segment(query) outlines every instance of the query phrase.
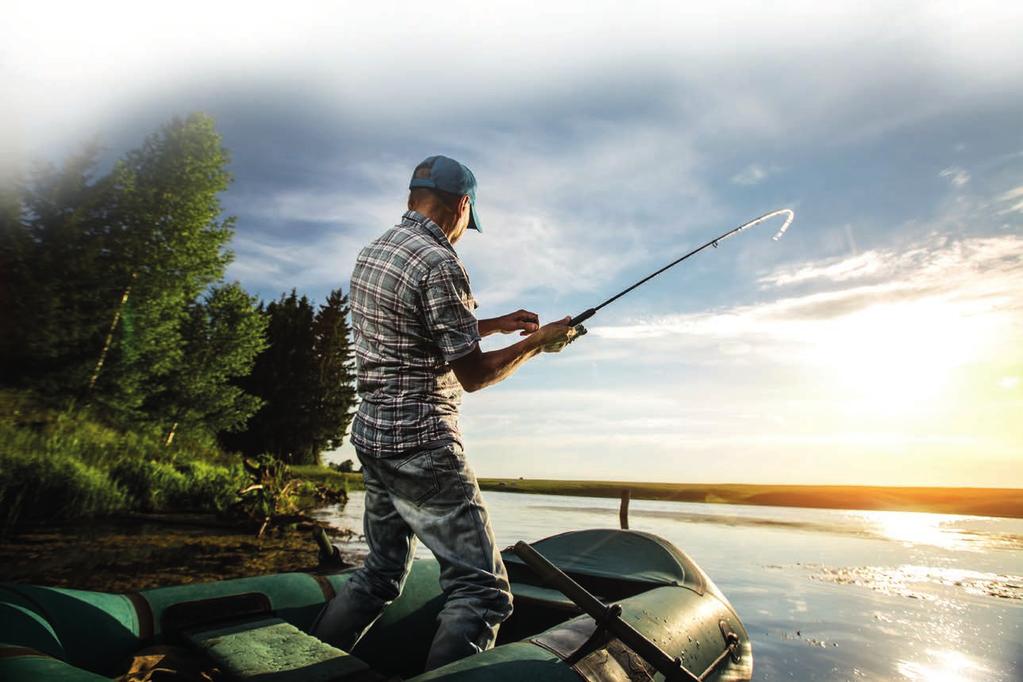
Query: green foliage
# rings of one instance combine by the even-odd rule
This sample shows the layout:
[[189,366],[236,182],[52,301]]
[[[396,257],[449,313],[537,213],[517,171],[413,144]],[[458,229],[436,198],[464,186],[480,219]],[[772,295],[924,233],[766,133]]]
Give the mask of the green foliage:
[[130,415],[146,414],[149,402],[162,400],[169,378],[183,362],[186,346],[183,331],[191,305],[205,289],[220,279],[231,256],[224,248],[232,235],[232,218],[221,220],[218,194],[227,188],[230,178],[226,170],[228,158],[210,117],[194,114],[185,120],[176,119],[148,138],[141,147],[128,153],[112,172],[109,180],[116,189],[109,228],[116,241],[117,267],[112,274],[121,288],[132,286],[124,321],[110,358],[111,367],[100,378],[98,397],[114,411]]
[[356,403],[355,378],[353,352],[349,345],[350,330],[348,323],[349,307],[347,298],[339,289],[331,291],[325,304],[320,308],[313,323],[315,367],[316,376],[313,408],[317,417],[311,436],[318,460],[320,452],[340,447],[349,424]]
[[347,459],[339,463],[334,463],[330,464],[330,467],[342,473],[350,473],[354,472],[355,468],[354,460]]
[[114,464],[109,471],[110,479],[126,492],[131,509],[146,512],[177,511],[206,511],[223,512],[238,499],[236,493],[244,478],[239,467],[223,467],[196,460],[174,463],[150,459],[124,458]]
[[0,451],[0,531],[7,532],[20,520],[50,520],[79,518],[104,514],[127,507],[127,499],[123,491],[115,485],[101,468],[91,466],[72,456],[50,453],[45,456],[12,452],[5,448]]
[[345,504],[348,498],[348,488],[346,479],[318,482],[306,479],[303,473],[316,473],[330,470],[314,465],[289,466],[282,461],[265,454],[244,461],[244,468],[250,481],[239,493],[242,499],[239,507],[251,518],[260,522],[259,537],[272,525],[301,515],[304,509],[332,504]]
[[171,121],[116,163],[108,174],[96,178],[100,148],[92,143],[58,167],[42,165],[26,178],[7,178],[0,189],[0,315],[6,331],[0,344],[0,381],[8,385],[32,386],[56,405],[87,402],[103,408],[107,417],[122,425],[161,424],[164,433],[179,426],[203,425],[211,432],[239,428],[259,406],[258,400],[240,390],[233,379],[247,374],[262,345],[263,321],[250,297],[236,284],[217,286],[232,255],[225,248],[232,235],[232,218],[222,218],[218,195],[228,187],[227,156],[210,117],[199,114]]
[[221,437],[226,446],[250,456],[265,452],[292,464],[317,464],[322,451],[339,446],[349,425],[355,403],[354,372],[349,345],[348,307],[346,298],[336,289],[317,312],[305,296],[300,297],[293,291],[266,306],[268,346],[257,358],[250,376],[240,382],[244,389],[265,401],[263,407],[251,418],[245,431],[235,435],[228,434]]
[[256,357],[265,347],[266,319],[256,309],[254,300],[236,283],[213,288],[201,300],[189,304],[182,330],[185,343],[183,357],[168,378],[166,391],[154,403],[154,411],[164,413],[169,424],[204,425],[213,432],[238,430],[262,404],[262,400],[243,390],[232,381],[249,373]]
[[41,407],[24,393],[0,392],[0,529],[8,530],[16,523],[82,518],[126,511],[224,511],[237,500],[237,491],[244,479],[240,466],[213,462],[224,457],[217,449],[209,450],[208,438],[187,433],[172,447],[165,447],[158,429],[120,432],[91,419],[84,413],[56,413]]
[[280,516],[296,514],[300,510],[301,480],[292,478],[285,463],[268,455],[263,455],[256,458],[244,460],[244,468],[250,479],[249,484],[240,491],[242,499],[242,508],[252,518],[261,523],[257,536],[262,537],[269,525]]
[[[62,167],[40,166],[28,177],[4,188],[6,209],[0,216],[0,319],[4,319],[3,352],[0,358],[4,382],[21,381],[32,383],[49,395],[67,395],[74,390],[81,391],[88,383],[90,363],[94,364],[122,284],[109,276],[115,265],[114,244],[107,231],[108,208],[113,202],[113,187],[107,179],[93,180],[99,149],[94,143],[68,159]],[[17,201],[17,211],[8,204]]]
[[192,460],[176,464],[177,468],[188,482],[187,488],[179,492],[179,497],[172,499],[173,508],[178,509],[182,508],[223,512],[239,501],[238,491],[246,479],[242,467],[235,464],[228,467],[215,465],[203,460]]
[[342,473],[332,466],[312,465],[290,465],[289,468],[293,476],[309,482],[323,488],[343,491],[347,493],[353,490],[360,490],[364,489],[362,473]]

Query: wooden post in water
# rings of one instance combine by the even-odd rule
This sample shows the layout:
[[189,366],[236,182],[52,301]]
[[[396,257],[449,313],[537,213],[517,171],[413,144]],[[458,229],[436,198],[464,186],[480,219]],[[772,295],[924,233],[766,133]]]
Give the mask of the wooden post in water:
[[624,489],[621,491],[620,514],[620,525],[621,529],[629,529],[628,515],[629,505],[631,493],[630,489]]

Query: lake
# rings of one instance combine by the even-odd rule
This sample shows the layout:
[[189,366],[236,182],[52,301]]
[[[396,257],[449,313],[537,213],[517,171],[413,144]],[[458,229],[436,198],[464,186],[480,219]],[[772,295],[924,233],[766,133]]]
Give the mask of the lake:
[[[629,526],[665,537],[687,553],[711,576],[735,607],[753,638],[755,680],[1023,680],[1023,520],[919,513],[830,510],[632,500]],[[571,529],[618,526],[617,499],[484,492],[498,540],[503,547],[522,539],[531,541]],[[321,517],[337,526],[361,530],[363,492],[353,492],[345,510],[321,510]],[[348,544],[352,551],[365,551],[365,544],[357,540]],[[429,556],[429,550],[419,545],[418,556]]]

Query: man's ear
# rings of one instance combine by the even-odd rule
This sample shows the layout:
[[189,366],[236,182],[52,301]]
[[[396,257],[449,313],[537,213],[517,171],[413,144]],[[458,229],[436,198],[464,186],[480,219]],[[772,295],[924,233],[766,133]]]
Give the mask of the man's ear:
[[460,199],[458,205],[458,212],[460,213],[464,211],[469,210],[469,206],[471,202],[469,195],[463,195]]

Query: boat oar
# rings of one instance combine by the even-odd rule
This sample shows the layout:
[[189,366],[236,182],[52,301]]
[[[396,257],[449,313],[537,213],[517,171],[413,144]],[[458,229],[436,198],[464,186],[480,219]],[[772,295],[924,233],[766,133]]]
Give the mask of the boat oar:
[[645,636],[621,618],[621,608],[617,603],[608,607],[525,542],[519,540],[514,547],[514,551],[542,580],[558,589],[595,620],[598,628],[606,629],[663,675],[667,682],[700,682],[700,678],[685,668],[680,658],[673,658]]
[[717,247],[719,243],[745,230],[761,223],[777,215],[788,214],[786,220],[773,237],[774,240],[779,240],[786,231],[794,218],[794,212],[790,209],[779,209],[763,215],[733,229],[707,242],[644,278],[598,305],[583,312],[572,319],[569,324],[574,327],[593,316],[597,311],[645,283],[660,274],[710,246]]

